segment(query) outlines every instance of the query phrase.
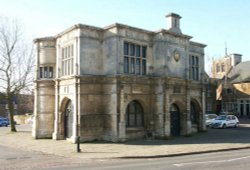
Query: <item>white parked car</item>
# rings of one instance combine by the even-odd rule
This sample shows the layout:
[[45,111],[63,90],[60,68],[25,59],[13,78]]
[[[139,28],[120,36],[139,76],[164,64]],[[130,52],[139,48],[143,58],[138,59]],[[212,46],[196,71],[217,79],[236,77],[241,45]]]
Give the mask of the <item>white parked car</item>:
[[217,116],[216,114],[205,114],[206,122],[206,126],[210,126],[210,125],[214,120]]
[[238,127],[239,125],[239,121],[237,117],[233,115],[223,115],[216,117],[210,125],[210,127],[215,128],[221,128],[234,127]]

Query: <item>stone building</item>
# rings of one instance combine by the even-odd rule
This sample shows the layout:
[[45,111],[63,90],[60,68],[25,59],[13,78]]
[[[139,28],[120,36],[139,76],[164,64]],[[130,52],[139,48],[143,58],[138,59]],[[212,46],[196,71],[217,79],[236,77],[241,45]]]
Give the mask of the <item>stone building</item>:
[[250,116],[250,76],[249,69],[250,61],[242,62],[241,55],[239,54],[232,54],[230,55],[226,55],[226,57],[213,61],[213,76],[219,79],[218,81],[219,83],[217,89],[217,100],[220,101],[217,111],[225,111],[230,113],[238,114],[241,116]]
[[229,73],[231,69],[241,62],[242,62],[242,55],[240,54],[228,54],[230,55],[225,55],[225,57],[219,59],[213,60],[212,67],[212,76],[213,78],[222,79],[225,75]]
[[102,28],[81,24],[75,25],[55,36],[40,38],[34,40],[37,47],[37,54],[35,90],[35,120],[32,134],[34,138],[41,138],[66,139],[75,143],[79,135],[81,141],[101,140],[114,141],[122,141],[130,139],[141,138],[151,135],[157,138],[167,138],[171,136],[186,135],[205,130],[204,117],[205,104],[204,71],[204,44],[191,41],[191,36],[183,34],[180,27],[180,16],[171,12],[167,17],[168,21],[168,28],[155,31],[150,31],[118,23]]

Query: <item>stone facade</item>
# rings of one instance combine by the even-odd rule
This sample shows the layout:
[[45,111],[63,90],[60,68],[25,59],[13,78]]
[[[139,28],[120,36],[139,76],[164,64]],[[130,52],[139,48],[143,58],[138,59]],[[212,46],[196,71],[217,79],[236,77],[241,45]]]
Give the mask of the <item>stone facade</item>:
[[213,59],[212,68],[212,77],[214,78],[221,79],[229,73],[233,67],[234,67],[241,62],[242,62],[242,55],[240,54],[228,54],[230,55],[225,55],[225,57],[214,60]]
[[37,64],[35,94],[35,122],[33,128],[33,138],[42,138],[65,139],[75,142],[78,136],[80,141],[103,140],[118,142],[130,139],[149,137],[164,138],[179,135],[189,135],[196,132],[205,130],[204,117],[205,106],[204,65],[204,51],[205,45],[189,40],[193,37],[181,33],[180,26],[180,16],[172,13],[166,16],[171,21],[167,30],[149,31],[117,23],[103,28],[99,28],[80,24],[76,25],[53,37],[38,38],[34,41],[37,46]]
[[[231,68],[225,72],[223,77],[220,79],[218,79],[217,96],[218,103],[217,112],[224,111],[242,116],[246,116],[250,117],[250,76],[249,69],[250,61],[241,62],[241,55],[237,55],[238,57],[240,56],[239,60],[235,60],[238,62],[235,64],[231,64],[231,62],[227,66]],[[213,68],[217,67],[217,64],[224,60],[224,61],[234,61],[233,57],[236,55],[231,55],[230,57],[226,57],[222,59],[215,60],[214,63]]]

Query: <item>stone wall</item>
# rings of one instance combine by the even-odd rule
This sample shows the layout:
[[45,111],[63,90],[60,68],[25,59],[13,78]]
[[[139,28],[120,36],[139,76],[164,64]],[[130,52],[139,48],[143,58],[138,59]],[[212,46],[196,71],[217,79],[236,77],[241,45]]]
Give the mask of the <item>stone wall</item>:
[[55,97],[54,82],[52,81],[38,81],[36,82],[35,95],[35,112],[34,116],[35,118],[33,130],[33,137],[36,138],[52,138],[52,134],[54,130],[54,119]]

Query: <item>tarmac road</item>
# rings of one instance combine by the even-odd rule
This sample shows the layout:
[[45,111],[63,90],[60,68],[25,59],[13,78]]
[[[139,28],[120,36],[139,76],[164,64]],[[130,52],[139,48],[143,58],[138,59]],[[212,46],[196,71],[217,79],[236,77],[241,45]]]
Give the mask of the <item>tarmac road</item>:
[[184,156],[172,157],[166,158],[134,159],[118,160],[118,159],[111,161],[104,162],[96,164],[92,164],[84,165],[84,164],[77,166],[71,166],[56,168],[51,168],[50,170],[80,170],[84,169],[91,170],[148,170],[205,170],[248,170],[250,165],[250,149],[243,149],[245,150],[231,151],[213,153]]

